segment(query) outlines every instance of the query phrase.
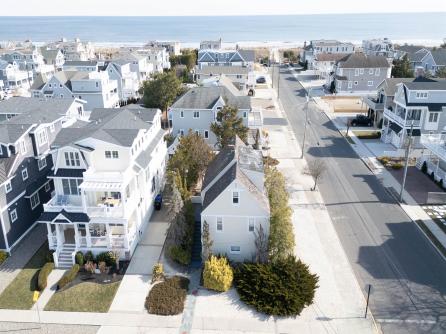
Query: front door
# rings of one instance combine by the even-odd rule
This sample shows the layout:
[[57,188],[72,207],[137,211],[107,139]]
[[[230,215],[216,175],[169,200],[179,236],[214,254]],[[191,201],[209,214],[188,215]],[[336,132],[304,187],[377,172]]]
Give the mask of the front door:
[[64,226],[64,233],[63,233],[65,241],[64,243],[67,244],[75,244],[75,232],[73,226]]

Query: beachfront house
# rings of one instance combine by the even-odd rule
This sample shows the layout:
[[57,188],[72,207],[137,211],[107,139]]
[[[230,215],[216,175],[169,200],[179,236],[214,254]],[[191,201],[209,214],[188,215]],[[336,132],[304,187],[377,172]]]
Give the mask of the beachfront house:
[[262,153],[245,144],[237,137],[234,144],[221,150],[209,165],[204,178],[201,194],[202,205],[201,222],[202,230],[205,223],[209,224],[210,239],[214,240],[211,250],[213,254],[226,255],[230,260],[239,262],[256,260],[255,233],[259,232],[261,226],[267,238],[269,231],[269,223],[270,213],[268,200],[265,193],[264,184],[264,169]]
[[205,66],[201,67],[201,68],[197,66],[195,70],[195,77],[196,81],[200,86],[204,82],[210,79],[217,78],[223,75],[229,79],[240,91],[247,92],[255,87],[256,83],[256,74],[253,70],[248,67],[244,66]]
[[202,136],[210,146],[215,147],[217,139],[210,129],[212,123],[217,121],[217,113],[225,106],[229,106],[238,108],[238,116],[243,119],[243,124],[252,129],[261,129],[263,125],[263,120],[262,111],[258,109],[253,109],[251,105],[251,97],[238,95],[230,89],[224,86],[203,86],[192,88],[177,100],[168,110],[169,119],[172,129],[173,136],[183,136],[190,130]]
[[46,98],[62,99],[66,98],[70,99],[75,97],[86,102],[85,108],[90,111],[96,108],[113,108],[119,106],[118,84],[116,80],[110,80],[109,76],[107,72],[68,71],[59,71],[52,77],[48,79],[43,76],[38,76],[31,87],[31,93],[33,97]]
[[200,45],[199,50],[218,50],[222,49],[222,40],[221,38],[217,40],[205,40],[200,42]]
[[24,89],[29,89],[33,82],[33,72],[31,71],[21,70],[18,65],[15,61],[11,62],[8,62],[0,59],[0,80],[3,84],[2,86],[5,88],[14,90],[15,89],[23,88]]
[[53,183],[47,178],[53,166],[49,152],[51,143],[62,128],[71,124],[83,116],[83,104],[75,99],[55,100],[43,100],[31,98],[15,97],[5,101],[0,102],[1,119],[0,124],[0,231],[0,249],[10,252],[28,232],[32,229],[43,210],[43,204],[50,200],[53,189]]
[[176,56],[181,55],[181,43],[178,41],[150,41],[143,47],[146,48],[164,48],[169,55],[172,56]]
[[56,267],[70,267],[74,262],[74,256],[77,251],[92,251],[94,255],[106,251],[116,251],[121,259],[130,259],[154,209],[154,199],[163,187],[167,150],[164,138],[165,132],[161,128],[161,111],[157,109],[148,109],[135,105],[130,105],[124,108],[112,109],[95,109],[91,114],[89,122],[84,122],[62,130],[56,137],[51,147],[52,159],[54,167],[49,177],[54,183],[54,192],[52,197],[44,206],[44,212],[37,221],[46,225],[50,250],[54,250],[54,260]]
[[206,66],[234,66],[247,67],[251,70],[255,69],[254,68],[255,56],[255,50],[229,50],[205,49],[201,50],[201,48],[198,52],[198,68],[200,69]]
[[309,64],[312,63],[315,56],[322,53],[333,54],[350,54],[355,51],[355,47],[352,43],[346,42],[342,42],[335,40],[311,40],[307,46],[306,42],[301,52],[300,57],[300,62]]
[[50,49],[57,49],[61,50],[66,61],[86,61],[95,59],[95,51],[93,45],[89,42],[82,42],[77,38],[72,41],[68,41],[68,40],[64,38],[59,41],[54,42],[44,46]]
[[337,62],[334,68],[334,73],[331,80],[335,81],[334,82],[336,94],[353,95],[375,95],[377,92],[377,88],[380,83],[391,75],[391,67],[384,56],[368,56],[361,53],[355,53],[345,57]]
[[139,93],[140,83],[138,79],[138,74],[131,71],[131,61],[129,60],[118,59],[108,62],[106,62],[104,66],[105,70],[108,74],[111,80],[115,80],[118,85],[118,92],[120,101],[126,101],[132,98],[139,98]]
[[362,50],[364,54],[368,55],[379,56],[383,56],[387,58],[390,65],[395,57],[395,50],[393,44],[390,39],[386,38],[382,39],[375,39],[363,40],[362,45]]
[[423,78],[418,78],[410,82],[405,82],[398,84],[394,99],[394,104],[384,109],[384,117],[382,134],[381,138],[384,142],[393,144],[396,148],[403,148],[409,133],[413,124],[413,147],[421,148],[420,135],[425,134],[436,134],[441,133],[445,130],[446,124],[446,118],[443,114],[446,110],[446,81],[439,81]]

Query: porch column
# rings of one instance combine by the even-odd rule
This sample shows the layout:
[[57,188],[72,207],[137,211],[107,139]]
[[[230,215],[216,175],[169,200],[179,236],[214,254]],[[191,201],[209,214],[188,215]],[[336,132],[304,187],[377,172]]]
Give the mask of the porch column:
[[109,248],[112,248],[112,240],[110,236],[111,236],[111,229],[108,222],[107,224],[106,222],[105,226],[106,230],[107,244]]
[[89,224],[85,224],[86,228],[86,239],[87,247],[90,248],[91,246],[91,236],[90,231]]
[[51,248],[55,246],[53,243],[53,238],[51,228],[51,226],[49,222],[46,223],[47,229],[47,236],[49,244],[50,249]]
[[124,186],[120,188],[121,196],[121,202],[123,213],[123,217],[127,217],[126,212],[127,214],[127,199],[125,187]]
[[81,191],[82,206],[83,206],[84,213],[87,213],[86,192],[84,189],[83,191]]
[[78,228],[78,224],[74,223],[73,226],[74,226],[75,240],[75,246],[77,250],[80,246],[80,237]]
[[438,173],[440,159],[438,159],[437,162],[435,172],[434,174],[437,175],[437,171]]
[[60,228],[62,226],[59,224],[55,224],[56,232],[57,243],[57,247],[61,246],[63,244],[62,239]]

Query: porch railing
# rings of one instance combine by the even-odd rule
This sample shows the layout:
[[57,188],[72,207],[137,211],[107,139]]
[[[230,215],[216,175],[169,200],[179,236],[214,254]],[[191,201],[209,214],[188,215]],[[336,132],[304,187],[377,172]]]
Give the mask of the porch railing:
[[108,238],[107,236],[95,237],[92,236],[90,239],[91,239],[91,247],[108,247]]
[[47,236],[48,238],[49,248],[56,248],[58,246],[57,243],[57,236],[54,234],[48,234]]
[[408,119],[406,120],[400,116],[400,115],[393,111],[391,111],[388,109],[384,109],[384,116],[385,116],[395,123],[405,127],[409,127],[412,125],[412,121],[415,127],[419,127],[421,123],[421,121],[420,120],[416,120]]
[[87,214],[91,217],[123,217],[124,213],[123,206],[113,207],[108,207],[106,206],[102,207],[96,206],[98,207],[87,207]]

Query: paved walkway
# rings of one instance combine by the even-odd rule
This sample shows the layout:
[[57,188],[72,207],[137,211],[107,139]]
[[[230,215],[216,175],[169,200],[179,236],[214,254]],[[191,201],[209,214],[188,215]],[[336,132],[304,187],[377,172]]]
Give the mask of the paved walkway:
[[144,306],[144,302],[151,285],[151,276],[153,267],[159,260],[166,235],[168,227],[168,223],[165,216],[166,212],[165,206],[162,211],[155,211],[150,220],[135,250],[128,268],[114,299],[109,311],[110,313],[123,312],[135,312],[146,313]]
[[39,248],[40,248],[47,238],[47,232],[46,227],[42,224],[37,224],[19,244],[12,252],[12,254],[0,267],[0,294],[6,288]]
[[[370,170],[379,179],[380,179],[384,187],[391,189],[394,188],[392,192],[396,195],[399,195],[400,184],[396,178],[385,168],[381,164],[371,150],[360,140],[353,134],[349,132],[349,135],[353,141],[352,147]],[[446,248],[446,235],[434,221],[429,216],[424,210],[407,191],[403,191],[403,199],[404,203],[400,204],[401,208],[406,212],[410,219],[414,221],[421,220],[444,247]],[[326,105],[317,99],[315,99],[318,104],[325,112],[329,118],[333,120],[334,118],[333,114],[327,109]],[[340,127],[338,122],[334,121],[333,122],[340,132],[345,130],[342,126]],[[443,255],[439,252],[442,257]]]

